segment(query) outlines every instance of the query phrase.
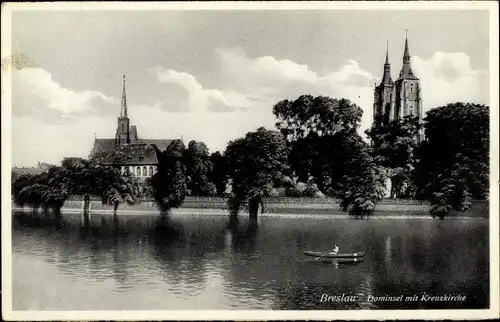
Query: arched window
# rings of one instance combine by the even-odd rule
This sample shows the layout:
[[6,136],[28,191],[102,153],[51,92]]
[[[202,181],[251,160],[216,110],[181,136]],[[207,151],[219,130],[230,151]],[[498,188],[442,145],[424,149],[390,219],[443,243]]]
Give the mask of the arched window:
[[410,87],[410,92],[413,92],[413,84],[411,84]]
[[143,176],[147,176],[147,167],[144,166],[143,169]]
[[142,168],[138,167],[136,169],[137,176],[140,176],[141,174],[141,169]]
[[153,176],[153,168],[151,165],[149,168],[149,176]]

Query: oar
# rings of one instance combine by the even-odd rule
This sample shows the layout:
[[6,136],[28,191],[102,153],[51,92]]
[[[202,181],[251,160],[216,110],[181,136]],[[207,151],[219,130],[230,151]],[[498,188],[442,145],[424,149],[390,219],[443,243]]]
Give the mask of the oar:
[[324,257],[330,253],[326,252],[325,254],[321,256],[316,258],[315,260],[317,260]]

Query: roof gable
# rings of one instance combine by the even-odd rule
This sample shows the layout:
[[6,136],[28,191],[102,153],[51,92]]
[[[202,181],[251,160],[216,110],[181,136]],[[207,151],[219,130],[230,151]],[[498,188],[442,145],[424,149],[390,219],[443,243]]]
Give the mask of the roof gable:
[[104,159],[103,164],[112,165],[143,165],[159,164],[159,151],[154,145],[150,144],[140,143],[142,144],[130,144],[122,145],[118,147],[114,150]]
[[165,151],[166,148],[170,145],[173,140],[171,139],[139,139],[138,142],[144,144],[154,144],[160,151],[161,152]]

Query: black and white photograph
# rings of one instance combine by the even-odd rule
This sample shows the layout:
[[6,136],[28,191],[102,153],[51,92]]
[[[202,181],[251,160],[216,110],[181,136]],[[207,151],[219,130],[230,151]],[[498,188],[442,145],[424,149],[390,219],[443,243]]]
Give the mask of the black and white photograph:
[[2,6],[2,303],[4,320],[203,319],[417,319],[492,318],[499,317],[498,220],[498,2],[341,2],[322,3],[291,2],[63,3],[8,3]]

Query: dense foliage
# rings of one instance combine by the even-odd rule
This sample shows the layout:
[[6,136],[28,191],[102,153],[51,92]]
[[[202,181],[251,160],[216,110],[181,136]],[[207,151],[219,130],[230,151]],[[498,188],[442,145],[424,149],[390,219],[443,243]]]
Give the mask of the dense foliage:
[[[304,191],[304,195],[327,195],[342,198],[342,208],[353,215],[366,215],[374,211],[376,202],[383,197],[385,173],[373,161],[369,147],[356,132],[361,120],[362,110],[356,105],[345,99],[333,99],[328,97],[304,95],[293,101],[285,100],[278,103],[274,106],[273,111],[278,120],[276,126],[287,139],[290,150],[288,160],[291,170],[291,176],[307,187]],[[287,191],[296,192],[295,188]]]
[[161,155],[158,170],[151,179],[151,184],[154,190],[153,195],[158,207],[162,212],[166,212],[173,208],[179,207],[183,202],[188,192],[187,185],[187,181],[186,168],[183,162],[186,150],[184,144],[181,140],[174,140]]
[[335,99],[323,96],[314,97],[310,95],[302,95],[293,101],[287,100],[283,100],[275,104],[273,108],[273,113],[279,120],[276,124],[277,129],[284,135],[288,142],[292,142],[302,138],[306,138],[310,133],[314,133],[319,136],[336,134],[340,130],[348,131],[358,128],[362,115],[362,109],[346,99]]
[[267,130],[261,127],[257,131],[247,133],[245,137],[229,142],[228,146],[225,152],[224,156],[227,162],[227,168],[229,175],[232,179],[232,191],[233,195],[229,201],[229,206],[232,214],[237,214],[243,204],[254,199],[269,194],[275,183],[280,180],[287,169],[287,161],[288,149],[284,138],[279,132]]
[[68,163],[63,162],[63,166],[54,166],[47,171],[38,175],[31,175],[13,176],[12,193],[14,202],[20,206],[27,206],[32,207],[35,211],[41,207],[45,210],[52,209],[55,213],[59,213],[61,208],[68,197],[72,195],[91,196],[99,197],[104,202],[114,205],[116,209],[120,203],[125,202],[131,204],[135,202],[140,192],[139,186],[133,177],[127,176],[123,176],[118,169],[106,166],[102,166],[92,161],[82,160],[78,162]]
[[228,181],[228,175],[226,167],[227,167],[227,160],[218,150],[210,155],[209,160],[212,164],[212,170],[209,174],[209,178],[211,182],[215,185],[216,191],[216,195],[221,196],[225,194]]
[[342,136],[339,141],[339,151],[342,153],[337,163],[331,166],[342,169],[342,176],[336,184],[337,193],[341,200],[341,206],[344,211],[348,211],[350,215],[357,216],[366,216],[372,214],[378,201],[384,197],[386,173],[384,168],[375,163],[370,153],[370,149],[367,143],[363,141],[359,135],[353,133],[349,133]]
[[455,103],[430,110],[427,114],[424,127],[426,139],[417,152],[418,160],[415,166],[414,179],[418,188],[417,197],[421,199],[430,199],[432,206],[431,212],[433,216],[443,217],[452,209],[463,211],[469,207],[473,199],[484,199],[488,197],[489,187],[489,107],[483,105],[473,104]]
[[198,196],[213,196],[217,193],[215,184],[210,181],[209,177],[213,171],[214,167],[211,160],[207,146],[202,142],[191,141],[188,145],[188,148],[184,150],[183,158],[183,162],[186,167],[187,183],[188,194]]
[[408,198],[413,197],[415,188],[411,178],[411,174],[415,160],[415,151],[419,145],[416,138],[422,126],[417,117],[404,117],[406,118],[394,120],[383,126],[380,122],[375,122],[371,128],[365,132],[371,140],[372,148],[372,154],[377,164],[385,168],[391,181],[391,185],[390,198]]

